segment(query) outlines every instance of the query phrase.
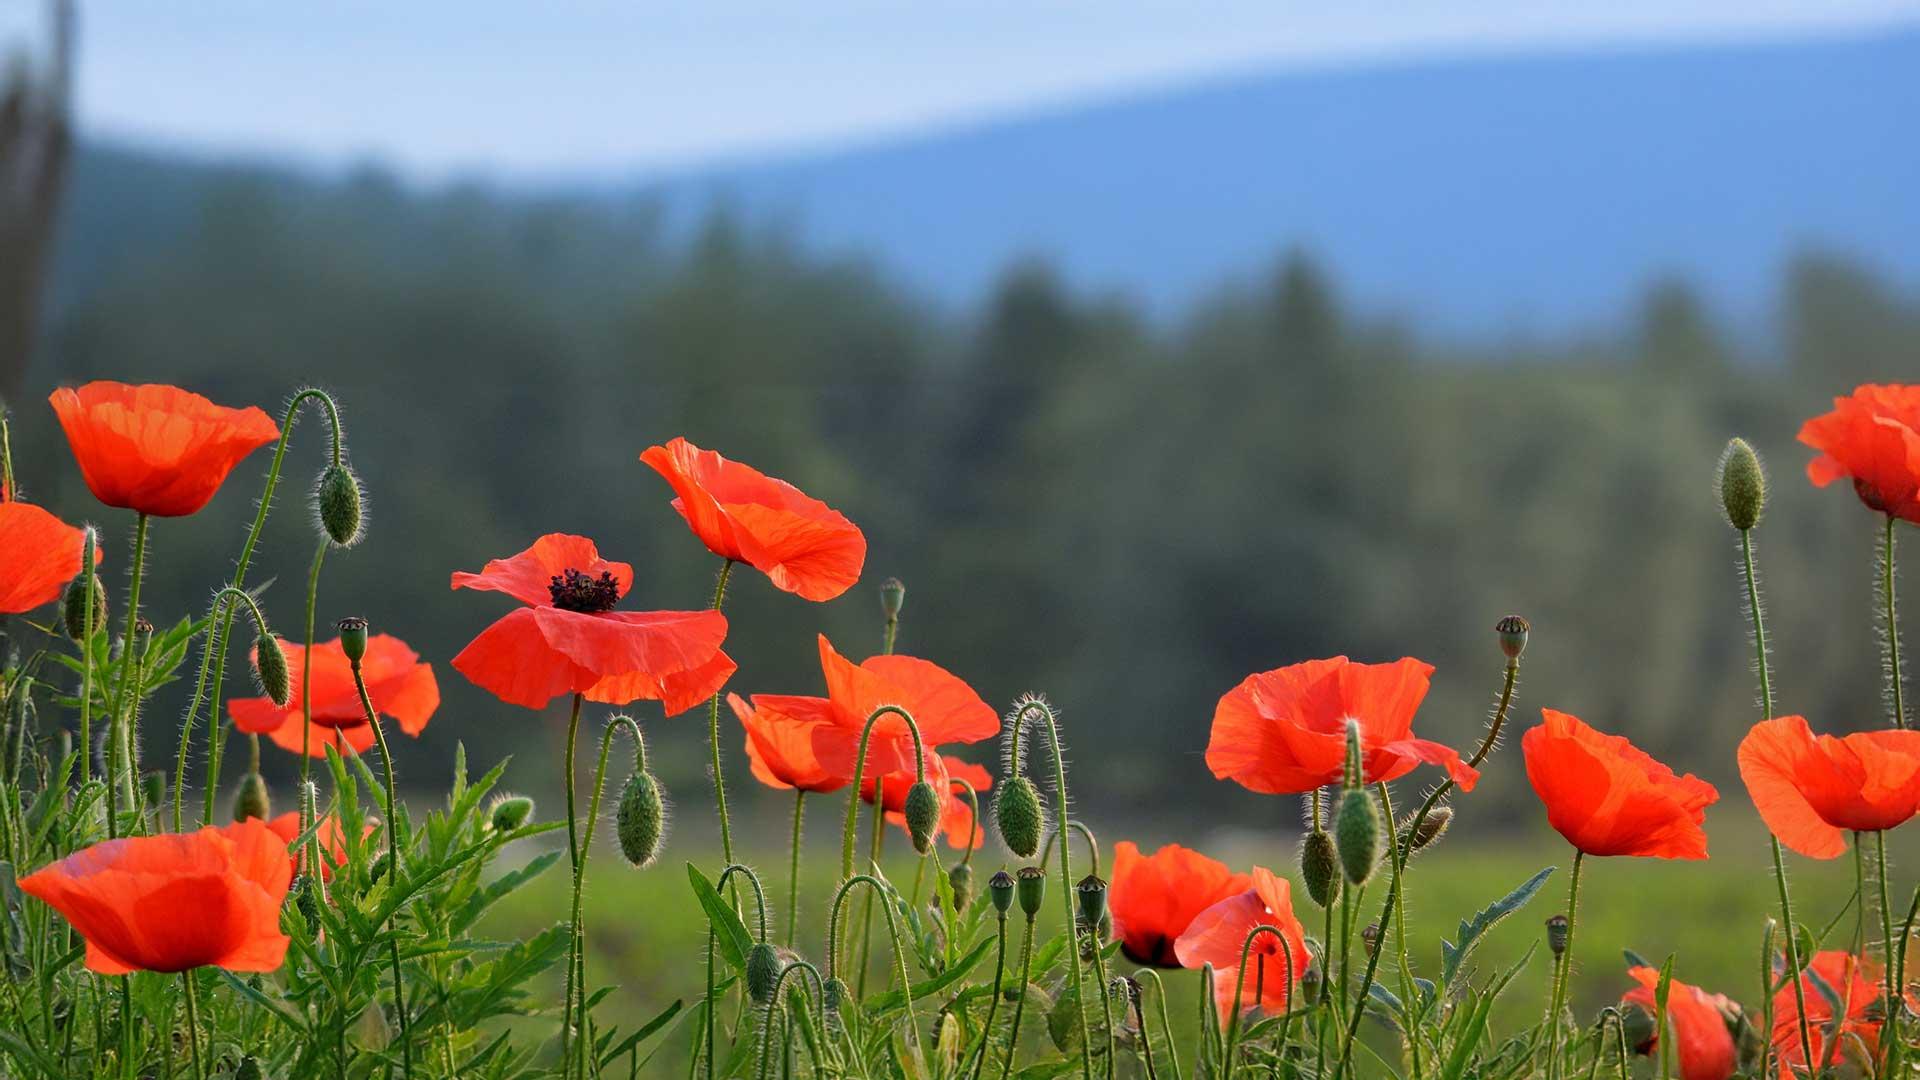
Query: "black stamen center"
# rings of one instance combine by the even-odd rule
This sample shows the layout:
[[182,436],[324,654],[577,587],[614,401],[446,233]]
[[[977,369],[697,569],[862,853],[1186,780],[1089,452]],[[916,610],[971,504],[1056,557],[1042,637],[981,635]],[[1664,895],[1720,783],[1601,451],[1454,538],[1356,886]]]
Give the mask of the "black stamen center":
[[553,575],[550,579],[549,590],[553,605],[559,609],[587,613],[601,613],[613,609],[619,598],[619,585],[610,572],[603,571],[597,579],[575,569],[568,569],[562,574]]

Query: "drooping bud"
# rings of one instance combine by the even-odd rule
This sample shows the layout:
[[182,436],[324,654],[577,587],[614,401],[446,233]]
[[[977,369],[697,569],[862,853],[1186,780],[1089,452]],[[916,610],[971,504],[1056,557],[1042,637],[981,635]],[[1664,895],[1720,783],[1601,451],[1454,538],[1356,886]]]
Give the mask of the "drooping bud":
[[1517,615],[1508,615],[1499,620],[1495,627],[1502,653],[1511,660],[1518,660],[1527,646],[1530,629],[1530,623],[1524,617]]
[[265,820],[271,817],[270,798],[265,779],[258,772],[248,772],[242,779],[235,795],[232,811],[234,822],[241,822],[251,818]]
[[1343,794],[1337,813],[1335,838],[1337,850],[1346,881],[1354,885],[1363,885],[1370,879],[1379,861],[1381,824],[1378,808],[1371,794],[1365,788],[1348,788]]
[[1720,459],[1717,480],[1718,493],[1727,519],[1735,529],[1745,532],[1756,526],[1763,512],[1766,496],[1766,479],[1764,469],[1756,452],[1743,438],[1733,438],[1727,445]]
[[1547,940],[1551,951],[1556,958],[1562,955],[1567,948],[1570,926],[1570,919],[1565,914],[1555,914],[1545,921]]
[[1016,884],[1012,875],[1003,869],[998,871],[989,879],[988,886],[990,901],[1000,916],[1005,916],[1011,908],[1015,897]]
[[62,596],[62,623],[68,637],[78,642],[86,637],[88,612],[86,600],[90,582],[93,601],[92,627],[96,632],[106,625],[109,614],[107,593],[98,576],[82,574],[68,584]]
[[361,488],[357,477],[344,464],[335,464],[323,471],[316,485],[314,498],[317,515],[327,536],[336,547],[350,547],[361,538],[363,521]]
[[776,984],[780,974],[780,961],[773,946],[765,942],[757,942],[750,948],[746,960],[746,984],[750,997],[755,1003],[764,1006],[772,1003]]
[[1658,1036],[1657,1026],[1651,1011],[1634,1003],[1625,1007],[1619,1016],[1625,1042],[1632,1051],[1639,1054],[1649,1053]]
[[263,1072],[259,1061],[251,1055],[242,1056],[233,1073],[233,1080],[263,1080]]
[[490,808],[489,821],[492,829],[498,832],[510,832],[519,828],[529,820],[534,808],[534,801],[528,796],[512,794],[504,794],[494,799]]
[[312,926],[318,923],[320,915],[320,902],[319,891],[311,877],[303,874],[292,881],[289,891],[290,899],[308,925]]
[[166,788],[166,777],[163,770],[150,770],[141,775],[141,792],[144,806],[155,807],[163,805]]
[[1003,786],[996,798],[995,809],[996,822],[1003,841],[1011,853],[1020,858],[1032,858],[1039,850],[1043,810],[1041,800],[1037,790],[1029,778],[1023,775],[1015,777]]
[[1080,913],[1084,925],[1097,930],[1102,924],[1107,911],[1108,883],[1097,875],[1089,874],[1077,883],[1076,890]]
[[903,607],[905,591],[905,585],[896,577],[889,577],[879,587],[881,605],[884,617],[889,621],[897,620]]
[[350,616],[337,621],[336,628],[339,633],[342,650],[349,662],[357,664],[364,658],[367,646],[369,630],[369,621],[363,618]]
[[1017,874],[1017,888],[1019,903],[1024,914],[1030,919],[1037,916],[1044,902],[1046,878],[1046,872],[1039,867],[1027,866],[1020,869]]
[[1300,864],[1302,880],[1313,903],[1325,909],[1337,898],[1340,886],[1338,857],[1332,836],[1325,831],[1317,829],[1306,834],[1303,839],[1300,852]]
[[1438,841],[1448,829],[1455,813],[1450,805],[1440,804],[1429,811],[1425,818],[1419,819],[1416,828],[1414,820],[1405,821],[1400,831],[1405,838],[1409,854],[1423,850]]
[[666,824],[666,808],[659,784],[650,772],[635,772],[626,783],[618,807],[616,821],[619,844],[625,858],[636,867],[643,868],[651,864],[660,852]]
[[841,1006],[846,993],[846,984],[837,977],[830,977],[824,981],[822,988],[823,1006],[831,1014],[837,1014]]
[[963,861],[952,866],[948,873],[949,885],[952,893],[955,911],[960,912],[966,909],[972,899],[973,877],[970,864]]
[[254,654],[254,671],[261,689],[275,705],[284,706],[290,701],[290,678],[287,660],[278,639],[271,634],[263,631],[257,639]]
[[910,787],[904,806],[904,813],[909,834],[916,851],[924,855],[931,850],[935,831],[939,823],[941,809],[938,794],[930,783],[924,780],[918,780]]

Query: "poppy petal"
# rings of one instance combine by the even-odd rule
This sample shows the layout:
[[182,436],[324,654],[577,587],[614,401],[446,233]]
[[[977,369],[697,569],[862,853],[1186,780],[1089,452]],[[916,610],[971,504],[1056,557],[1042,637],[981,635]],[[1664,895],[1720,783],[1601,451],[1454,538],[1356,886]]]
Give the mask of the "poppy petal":
[[1821,819],[1795,782],[1797,757],[1812,748],[1813,738],[1804,717],[1788,716],[1757,723],[1740,744],[1737,753],[1739,770],[1753,803],[1770,831],[1786,846],[1810,858],[1832,859],[1846,851],[1844,832]]

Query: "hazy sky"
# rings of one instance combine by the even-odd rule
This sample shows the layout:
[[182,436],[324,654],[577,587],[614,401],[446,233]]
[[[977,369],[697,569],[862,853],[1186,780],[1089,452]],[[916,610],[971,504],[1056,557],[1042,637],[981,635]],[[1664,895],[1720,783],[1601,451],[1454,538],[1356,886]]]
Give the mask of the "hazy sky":
[[[428,181],[473,172],[507,177],[598,176],[855,140],[1081,101],[1253,67],[1332,66],[1400,56],[1533,47],[1582,47],[1646,41],[1839,33],[1920,17],[1920,0],[1616,0],[1570,3],[1541,0],[718,0],[517,0],[311,0],[299,3],[253,0],[83,0],[78,100],[84,127],[96,134],[186,145],[208,152],[266,153],[330,165],[373,157]],[[0,30],[17,45],[36,32],[43,10],[34,0],[0,0]]]

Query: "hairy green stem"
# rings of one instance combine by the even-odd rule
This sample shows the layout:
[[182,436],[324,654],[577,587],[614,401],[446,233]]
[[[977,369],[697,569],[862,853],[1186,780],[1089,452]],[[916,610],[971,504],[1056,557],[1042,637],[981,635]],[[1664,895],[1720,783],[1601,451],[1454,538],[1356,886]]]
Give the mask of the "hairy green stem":
[[1882,566],[1882,582],[1886,643],[1886,656],[1890,703],[1895,727],[1902,730],[1907,726],[1904,708],[1899,631],[1896,600],[1896,532],[1898,519],[1889,513],[1885,524]]
[[[187,1030],[191,1061],[196,1080],[205,1080],[206,1074],[200,1051],[197,994],[193,970],[182,972],[185,993]],[[130,1026],[131,1020],[130,1014],[125,1022]]]
[[[565,743],[563,767],[569,853],[574,893],[578,893],[583,867],[576,802],[575,779],[575,757],[579,722],[584,699],[582,694],[576,692],[573,696]],[[563,1078],[571,1074],[575,1016],[576,976],[581,940],[577,925],[570,928],[567,961],[566,996],[563,1006],[561,1054]]]
[[1237,971],[1232,1012],[1228,1022],[1224,1068],[1224,1080],[1231,1080],[1237,1065],[1236,1057],[1247,965],[1254,944],[1261,936],[1271,936],[1280,943],[1284,966],[1284,997],[1282,1026],[1275,1045],[1284,1048],[1291,1024],[1294,981],[1294,966],[1291,945],[1277,926],[1263,923],[1250,930],[1244,939]]
[[[388,877],[396,886],[401,876],[400,846],[401,808],[398,800],[395,769],[388,743],[366,685],[360,660],[356,658],[349,665],[364,716],[374,732],[383,763],[387,807]],[[411,1050],[410,1027],[398,936],[396,932],[388,938],[403,1067],[402,1076],[411,1079]]]
[[[731,865],[733,861],[730,825],[722,766],[719,718],[721,697],[724,691],[724,687],[716,690],[709,702],[709,741],[712,773],[717,813],[719,817],[723,860]],[[710,609],[717,612],[723,607],[731,569],[734,564],[733,559],[725,559],[718,574]]]
[[[137,709],[137,702],[130,704],[125,700],[133,671],[139,663],[135,642],[150,516],[143,512],[138,515],[134,539],[127,616],[122,641],[121,669],[114,688],[109,718],[107,758],[107,821],[109,838],[118,837],[118,792],[123,791],[130,805],[134,796],[132,780],[121,772],[122,748],[130,765],[135,753],[126,745],[133,737],[131,712]],[[89,755],[93,750],[89,745],[85,750]]]
[[[1029,698],[1019,705],[1012,720],[1012,741],[1010,759],[1017,764],[1020,760],[1019,741],[1030,713],[1037,714],[1046,727],[1050,743],[1055,783],[1056,833],[1060,835],[1060,886],[1065,919],[1064,925],[1070,932],[1075,923],[1075,884],[1072,878],[1068,810],[1069,797],[1065,774],[1063,745],[1059,735],[1057,719],[1052,709],[1043,699]],[[1069,948],[1068,953],[1075,1014],[1080,1041],[1083,1080],[1092,1080],[1092,1054],[1090,1032],[1086,1011],[1082,967],[1078,949]]]
[[797,925],[799,885],[800,876],[806,790],[797,788],[793,815],[790,851],[789,886],[786,930],[784,944],[788,949],[792,947]]
[[1020,963],[1020,981],[1000,1076],[1000,1080],[1008,1080],[1018,1044],[1019,1034],[1031,980],[1031,967],[1035,930],[1035,917],[1029,916],[1025,920]]
[[1003,990],[1005,967],[1007,928],[1007,914],[999,911],[997,920],[995,969],[988,1009],[977,1040],[979,1046],[971,1056],[973,1060],[971,1067],[963,1067],[958,1075],[962,1077],[977,1077],[983,1067],[995,1017]]
[[1548,1054],[1545,1071],[1547,1080],[1553,1080],[1558,1073],[1558,1053],[1562,1014],[1573,961],[1578,909],[1577,904],[1584,854],[1576,849],[1571,872],[1566,916],[1568,921],[1564,947],[1556,965],[1552,996],[1548,1016]]
[[[644,737],[636,721],[626,714],[618,714],[608,719],[601,737],[597,762],[589,795],[589,812],[571,888],[570,928],[576,939],[576,946],[572,951],[573,967],[569,974],[568,983],[571,1000],[568,1007],[579,1016],[582,1076],[585,1075],[588,1040],[586,1029],[585,937],[583,911],[584,872],[598,820],[612,738],[617,729],[624,726],[628,729],[636,747],[636,772],[645,772],[646,754]],[[569,754],[569,772],[572,762]]]

